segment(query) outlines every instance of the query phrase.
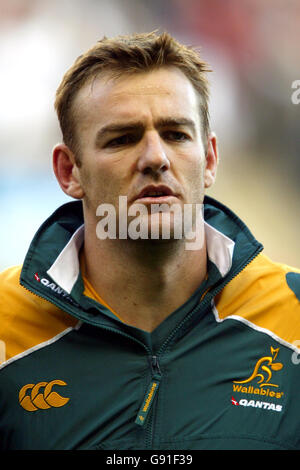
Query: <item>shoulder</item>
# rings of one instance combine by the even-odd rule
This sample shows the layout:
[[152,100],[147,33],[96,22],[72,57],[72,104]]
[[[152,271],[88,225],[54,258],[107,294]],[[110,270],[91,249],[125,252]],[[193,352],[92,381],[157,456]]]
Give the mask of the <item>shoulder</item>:
[[6,360],[50,339],[65,329],[75,324],[76,320],[46,300],[41,298],[25,289],[19,282],[22,266],[14,266],[0,273],[0,338],[1,344],[5,346],[6,353],[5,358]]
[[23,266],[19,265],[17,266],[13,266],[8,268],[1,272],[0,273],[0,286],[2,290],[3,288],[6,283],[10,283],[15,281],[19,279],[20,274],[22,267]]
[[2,321],[1,320],[1,324],[9,313],[15,310],[20,304],[22,298],[25,302],[26,297],[26,293],[19,284],[19,280],[22,266],[15,266],[8,268],[0,273],[0,313]]
[[300,337],[300,270],[281,263],[275,263],[263,254],[259,254],[256,258],[237,275],[223,290],[215,299],[215,307],[220,320],[234,317],[249,325],[267,332],[279,338],[290,345],[294,345]]

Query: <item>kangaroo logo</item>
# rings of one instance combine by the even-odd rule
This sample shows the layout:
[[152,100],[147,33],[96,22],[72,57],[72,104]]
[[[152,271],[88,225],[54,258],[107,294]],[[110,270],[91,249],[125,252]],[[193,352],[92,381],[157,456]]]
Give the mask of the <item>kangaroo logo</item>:
[[241,381],[234,381],[234,383],[239,383],[239,384],[251,382],[253,379],[258,378],[258,383],[260,387],[268,386],[273,387],[278,387],[278,385],[270,383],[272,376],[272,371],[278,371],[283,368],[283,364],[279,362],[274,362],[279,352],[279,348],[275,349],[272,347],[270,348],[271,356],[267,356],[260,358],[257,362],[251,375],[248,379]]
[[[63,397],[56,392],[51,390],[54,385],[64,386],[68,384],[61,380],[53,380],[50,382],[40,382],[36,384],[28,384],[22,387],[19,393],[19,402],[22,407],[27,411],[36,411],[39,409],[48,409],[52,407],[60,407],[65,405],[69,400],[69,398]],[[31,394],[27,395],[27,390],[31,390]],[[41,388],[44,391],[40,392]]]

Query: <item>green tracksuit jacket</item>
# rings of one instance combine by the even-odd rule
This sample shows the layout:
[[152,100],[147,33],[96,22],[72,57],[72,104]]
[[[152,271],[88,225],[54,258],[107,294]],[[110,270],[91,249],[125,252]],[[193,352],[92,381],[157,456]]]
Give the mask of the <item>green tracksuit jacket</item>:
[[[59,208],[42,226],[33,239],[23,265],[6,270],[0,276],[0,449],[107,449],[111,450],[282,449],[300,449],[300,368],[297,347],[300,343],[300,270],[270,261],[262,252],[262,247],[239,218],[219,202],[205,197],[205,213],[209,276],[187,302],[175,311],[150,334],[125,324],[105,306],[85,295],[78,257],[83,238],[83,218],[81,202],[71,202]],[[99,269],[114,269],[118,268],[99,265]]]

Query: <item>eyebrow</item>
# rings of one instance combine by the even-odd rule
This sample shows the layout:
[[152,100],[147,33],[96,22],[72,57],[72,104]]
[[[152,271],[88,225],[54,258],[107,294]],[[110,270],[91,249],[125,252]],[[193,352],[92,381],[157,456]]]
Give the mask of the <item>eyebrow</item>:
[[[104,138],[108,135],[112,133],[119,133],[137,131],[142,131],[145,129],[145,125],[143,121],[135,121],[127,124],[116,122],[103,127],[97,132],[96,137],[96,145],[100,140]],[[180,117],[176,118],[172,117],[169,118],[167,117],[165,118],[161,118],[154,122],[155,128],[176,127],[189,127],[194,133],[196,130],[196,126],[195,122],[191,119]]]

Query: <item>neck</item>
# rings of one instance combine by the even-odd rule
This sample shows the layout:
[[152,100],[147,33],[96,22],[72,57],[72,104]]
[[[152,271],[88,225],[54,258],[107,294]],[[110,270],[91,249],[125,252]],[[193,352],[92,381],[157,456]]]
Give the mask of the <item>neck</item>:
[[201,250],[186,250],[184,240],[153,241],[147,240],[142,241],[122,240],[96,240],[90,235],[90,231],[86,230],[84,246],[84,253],[86,276],[96,291],[124,322],[132,326],[151,332],[169,315],[186,301],[190,297],[205,278],[207,270],[206,245],[202,244]]

